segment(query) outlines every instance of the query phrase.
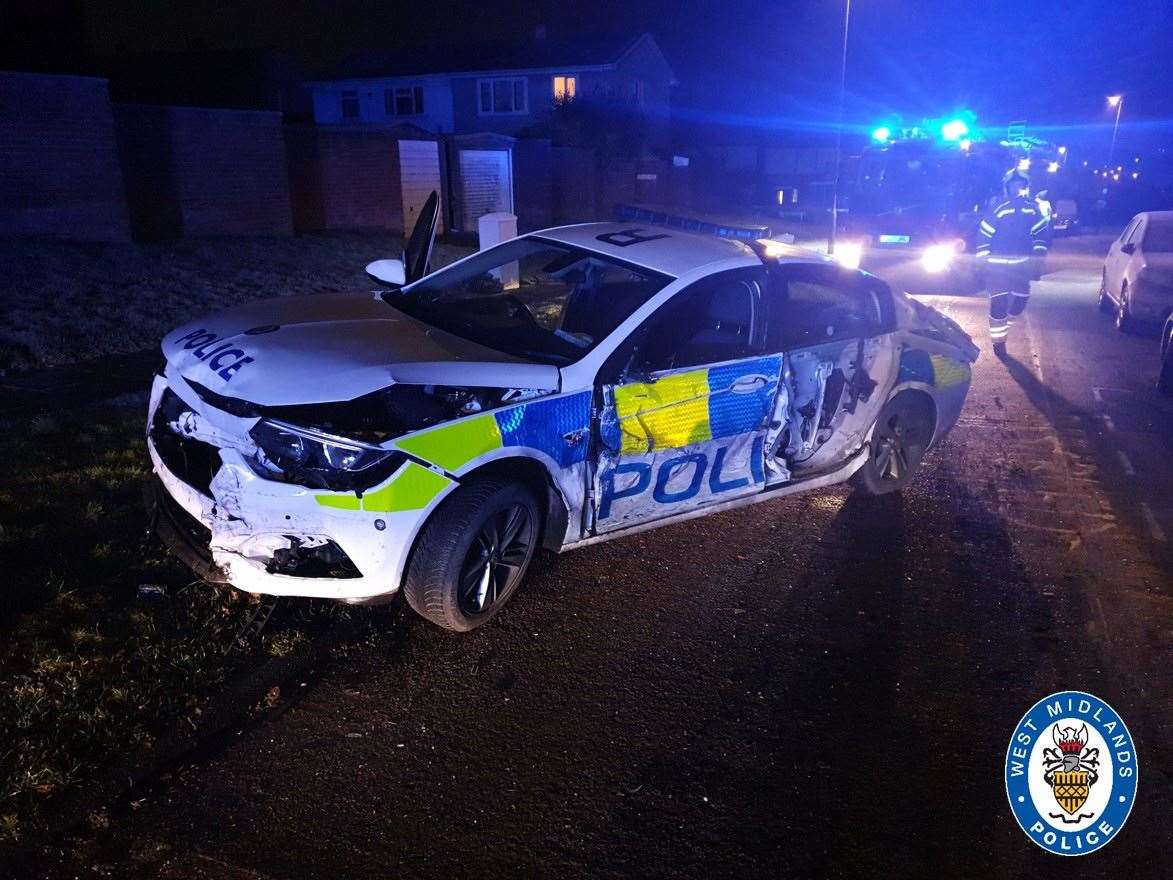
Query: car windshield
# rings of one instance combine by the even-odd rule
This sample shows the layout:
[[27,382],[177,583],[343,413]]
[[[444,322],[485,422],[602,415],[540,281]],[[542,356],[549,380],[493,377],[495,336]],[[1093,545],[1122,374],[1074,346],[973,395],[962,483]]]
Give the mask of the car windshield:
[[402,291],[385,295],[387,303],[433,326],[494,349],[523,358],[563,366],[581,358],[672,279],[668,276],[617,262],[600,254],[533,237],[512,240],[429,276]]
[[986,151],[964,152],[921,143],[910,143],[879,150],[871,149],[864,152],[852,198],[851,211],[869,215],[895,213],[919,216],[956,213],[979,210],[999,192],[1003,156]]
[[1173,223],[1165,223],[1157,224],[1151,222],[1145,236],[1142,248],[1147,252],[1154,253],[1173,252]]

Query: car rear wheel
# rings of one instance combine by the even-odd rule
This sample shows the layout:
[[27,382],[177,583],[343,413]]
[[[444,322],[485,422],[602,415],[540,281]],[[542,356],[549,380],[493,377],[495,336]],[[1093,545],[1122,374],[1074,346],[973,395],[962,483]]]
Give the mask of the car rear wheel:
[[1119,302],[1115,305],[1115,325],[1120,332],[1125,333],[1131,333],[1135,328],[1135,320],[1132,315],[1129,300],[1129,294],[1127,282],[1122,285]]
[[904,392],[893,397],[882,409],[873,432],[868,459],[853,478],[855,486],[867,494],[878,495],[899,491],[908,484],[917,470],[932,438],[933,428],[933,417],[930,404],[918,394]]
[[523,579],[538,543],[539,509],[532,492],[520,484],[489,477],[464,485],[443,502],[422,530],[412,555],[404,585],[405,600],[416,612],[436,625],[453,631],[466,632],[486,623],[503,607]]
[[1098,301],[1100,311],[1106,314],[1111,314],[1114,310],[1114,304],[1107,292],[1107,285],[1106,270],[1102,270],[1102,278]]

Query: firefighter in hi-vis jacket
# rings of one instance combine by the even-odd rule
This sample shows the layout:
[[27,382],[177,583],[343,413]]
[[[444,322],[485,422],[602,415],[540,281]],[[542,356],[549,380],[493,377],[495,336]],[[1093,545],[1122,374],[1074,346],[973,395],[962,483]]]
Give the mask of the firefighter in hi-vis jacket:
[[1035,201],[1031,199],[1029,179],[1020,172],[1012,171],[1004,180],[1005,200],[989,211],[980,223],[976,255],[984,264],[985,285],[990,297],[989,312],[989,325],[995,353],[1000,355],[1005,352],[1006,338],[1015,319],[1024,312],[1030,297],[1030,283],[1035,274],[1035,264],[1048,253],[1049,218],[1043,215]]

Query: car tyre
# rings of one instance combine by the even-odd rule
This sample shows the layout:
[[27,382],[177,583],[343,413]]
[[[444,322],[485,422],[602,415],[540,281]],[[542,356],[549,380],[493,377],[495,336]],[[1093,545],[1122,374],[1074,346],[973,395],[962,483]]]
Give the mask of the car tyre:
[[1107,291],[1107,286],[1106,269],[1102,273],[1102,278],[1098,301],[1100,311],[1106,314],[1112,314],[1114,310],[1115,306]]
[[931,441],[934,427],[931,405],[914,393],[905,392],[896,395],[886,403],[877,420],[866,461],[853,477],[854,486],[868,495],[882,495],[902,490],[912,480]]
[[1132,333],[1136,327],[1136,321],[1132,314],[1129,302],[1128,287],[1127,283],[1123,283],[1121,290],[1119,302],[1115,306],[1115,326],[1121,332],[1127,334]]
[[405,601],[421,616],[444,629],[465,633],[487,622],[500,611],[522,581],[539,542],[539,506],[532,492],[525,486],[499,478],[476,479],[456,490],[437,508],[421,532],[410,560],[404,584]]
[[1161,357],[1161,363],[1156,387],[1159,393],[1166,396],[1173,396],[1173,320],[1165,325],[1162,336]]

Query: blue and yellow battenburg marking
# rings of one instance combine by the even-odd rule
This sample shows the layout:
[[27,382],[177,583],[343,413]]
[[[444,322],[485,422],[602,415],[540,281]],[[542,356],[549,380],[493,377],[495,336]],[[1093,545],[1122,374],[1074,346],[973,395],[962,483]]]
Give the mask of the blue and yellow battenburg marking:
[[969,381],[971,377],[971,369],[968,363],[940,355],[934,354],[918,349],[910,349],[902,352],[898,380],[898,384],[908,381],[917,381],[943,389],[947,389]]
[[[614,414],[607,413],[602,421],[601,432],[604,445],[622,455],[640,454],[682,447],[747,433],[761,426],[770,414],[782,365],[781,355],[775,355],[718,366],[667,374],[653,382],[622,385],[614,388]],[[741,394],[733,390],[737,381],[761,377],[763,381]]]
[[[450,472],[455,472],[478,457],[506,447],[527,447],[546,454],[564,469],[585,460],[588,445],[586,431],[589,426],[591,392],[585,391],[577,394],[537,399],[497,411],[461,419],[399,438],[395,445],[400,449]],[[319,504],[340,509],[391,512],[424,508],[453,481],[415,463],[408,463],[385,484],[366,493],[361,500],[353,493],[324,493],[316,496]]]

